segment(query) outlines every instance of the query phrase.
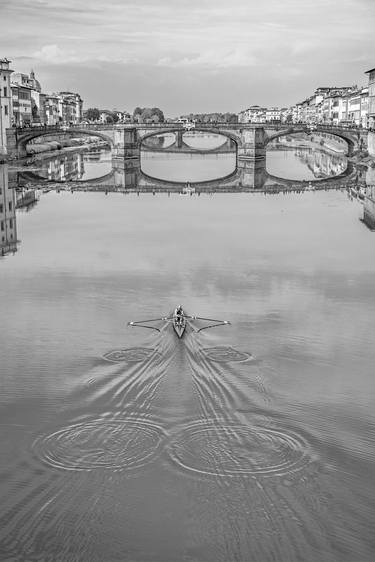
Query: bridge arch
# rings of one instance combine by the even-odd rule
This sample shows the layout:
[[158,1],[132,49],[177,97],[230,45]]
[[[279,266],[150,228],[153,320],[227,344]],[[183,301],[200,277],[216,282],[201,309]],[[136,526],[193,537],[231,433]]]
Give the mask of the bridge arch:
[[114,143],[113,138],[104,133],[95,130],[81,129],[77,128],[65,130],[60,128],[52,130],[44,129],[31,130],[26,133],[19,136],[18,140],[18,144],[19,148],[22,153],[26,153],[26,146],[31,140],[45,136],[58,135],[65,135],[71,137],[75,137],[78,135],[93,136],[101,138],[107,142],[113,147]]
[[[197,132],[208,133],[222,136],[227,138],[235,143],[237,152],[238,152],[238,147],[241,142],[240,137],[228,131],[224,131],[219,128],[215,129],[211,129],[195,127],[194,129],[189,130],[189,132]],[[148,131],[141,135],[139,130],[138,133],[138,146],[139,150],[142,146],[142,143],[147,139],[151,137],[170,133],[174,134],[181,131],[188,132],[180,127],[175,128],[158,129],[160,130],[150,132]]]
[[269,144],[272,141],[283,136],[301,133],[313,134],[326,133],[341,139],[345,141],[347,147],[346,154],[348,156],[352,155],[356,147],[356,143],[348,134],[342,133],[336,130],[327,129],[322,127],[323,128],[318,127],[312,131],[310,127],[306,126],[299,128],[289,128],[285,130],[281,130],[274,132],[271,134],[267,133],[265,141],[265,145]]

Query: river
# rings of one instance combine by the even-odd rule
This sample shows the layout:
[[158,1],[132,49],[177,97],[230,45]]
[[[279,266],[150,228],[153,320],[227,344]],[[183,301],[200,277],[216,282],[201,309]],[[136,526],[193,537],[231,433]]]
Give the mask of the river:
[[[39,201],[27,212],[16,211],[16,250],[0,258],[1,333],[0,458],[0,559],[5,561],[248,562],[371,562],[374,556],[373,522],[375,515],[374,470],[375,259],[374,236],[361,222],[362,206],[340,190],[277,194],[229,192],[187,197],[175,192],[130,194],[39,189]],[[234,164],[233,155],[164,155],[144,154],[142,165],[161,179],[186,182],[196,178],[214,178]],[[273,150],[267,156],[268,175],[310,180],[312,174],[330,174],[340,166],[336,158],[298,151]],[[158,321],[152,324],[157,330],[128,327],[127,322],[166,316],[180,303],[190,315],[229,320],[230,325],[201,330],[211,323],[192,319],[182,340],[177,339],[169,322]],[[76,164],[70,178],[94,176],[95,157],[87,153],[73,153]],[[14,171],[1,168],[3,206],[13,202]],[[107,152],[96,155],[99,175],[109,174],[112,164]],[[27,168],[35,177],[58,167],[42,161]],[[64,179],[65,168],[59,165],[59,178]]]

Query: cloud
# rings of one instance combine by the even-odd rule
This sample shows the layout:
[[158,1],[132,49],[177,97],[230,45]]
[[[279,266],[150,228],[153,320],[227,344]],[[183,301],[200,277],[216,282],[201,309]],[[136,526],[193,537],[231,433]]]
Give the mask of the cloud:
[[36,51],[32,54],[33,58],[45,63],[52,64],[60,64],[75,63],[84,62],[86,59],[77,55],[74,51],[61,49],[58,45],[54,44],[43,45],[38,51]]
[[108,62],[118,64],[123,64],[136,63],[137,59],[134,57],[114,57],[103,54],[101,54],[96,57],[94,53],[88,54],[77,54],[77,52],[73,50],[63,49],[54,44],[43,45],[38,51],[32,53],[31,57],[21,57],[24,58],[31,58],[35,59],[41,63],[52,65],[81,64],[87,64]]
[[239,49],[234,49],[233,51],[227,52],[222,52],[215,50],[210,50],[195,56],[189,57],[185,57],[178,59],[173,59],[170,57],[163,57],[158,60],[157,64],[158,66],[181,67],[194,67],[196,66],[222,68],[245,67],[257,65],[257,60],[254,56],[243,50]]

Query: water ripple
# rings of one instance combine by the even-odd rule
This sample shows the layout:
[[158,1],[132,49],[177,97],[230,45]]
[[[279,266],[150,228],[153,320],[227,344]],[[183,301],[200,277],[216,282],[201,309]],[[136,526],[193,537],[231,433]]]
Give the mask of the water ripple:
[[197,422],[185,427],[170,446],[169,452],[173,461],[181,468],[208,475],[223,476],[249,475],[260,476],[265,476],[269,475],[280,476],[305,468],[311,461],[308,444],[302,437],[289,431],[267,427],[232,424],[218,425],[206,420],[206,422]]
[[107,352],[102,357],[108,361],[115,362],[124,362],[122,361],[131,362],[140,362],[144,361],[149,358],[153,355],[160,355],[154,348],[139,347],[130,348],[121,350],[114,350]]
[[33,449],[39,458],[52,467],[69,470],[118,469],[133,469],[141,467],[151,461],[159,452],[162,439],[164,434],[160,427],[147,420],[130,418],[110,420],[97,419],[67,426],[49,435],[40,437],[33,442]]
[[241,352],[231,347],[221,346],[214,347],[208,348],[203,348],[202,351],[211,361],[222,362],[228,362],[233,361],[240,362],[245,361],[253,357],[251,354],[245,352]]

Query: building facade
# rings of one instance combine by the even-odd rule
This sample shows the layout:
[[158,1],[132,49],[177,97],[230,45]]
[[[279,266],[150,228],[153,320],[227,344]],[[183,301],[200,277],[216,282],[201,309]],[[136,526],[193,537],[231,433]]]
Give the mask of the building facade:
[[31,92],[30,88],[13,83],[12,83],[11,87],[12,97],[12,118],[11,125],[19,126],[21,127],[30,125],[32,122],[32,103]]
[[59,99],[59,116],[61,117],[61,121],[66,125],[80,123],[83,117],[83,101],[81,97],[78,93],[68,92],[60,92],[56,94]]
[[371,130],[375,130],[375,68],[372,69],[365,72],[367,73],[369,82],[368,83],[368,125]]
[[11,61],[5,58],[0,60],[0,154],[6,154],[6,129],[10,127],[12,123],[12,113],[11,86],[10,77],[13,71],[9,67]]

